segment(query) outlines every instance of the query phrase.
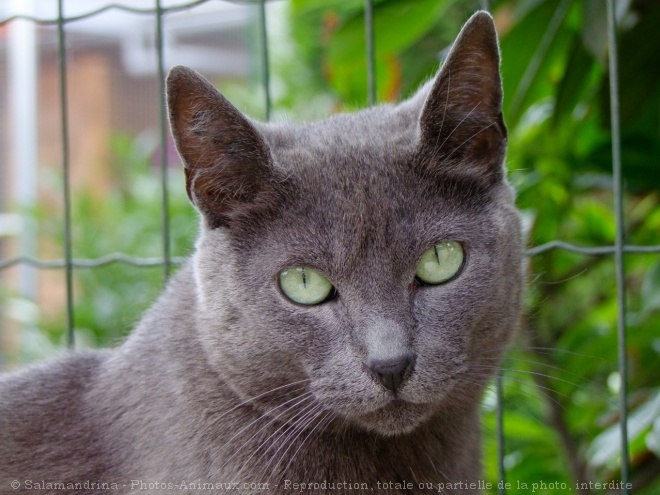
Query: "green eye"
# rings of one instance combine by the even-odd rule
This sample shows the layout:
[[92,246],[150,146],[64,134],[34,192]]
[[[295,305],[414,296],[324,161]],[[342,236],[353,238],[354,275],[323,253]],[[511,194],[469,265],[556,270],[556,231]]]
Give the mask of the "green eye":
[[330,296],[334,289],[332,284],[325,275],[315,269],[307,267],[296,267],[282,271],[279,276],[279,282],[281,290],[288,298],[297,303],[305,305],[315,305],[325,301]]
[[464,260],[464,252],[462,246],[458,242],[452,241],[444,241],[435,245],[423,254],[417,267],[416,276],[423,284],[430,285],[437,285],[446,282],[456,275],[462,267]]

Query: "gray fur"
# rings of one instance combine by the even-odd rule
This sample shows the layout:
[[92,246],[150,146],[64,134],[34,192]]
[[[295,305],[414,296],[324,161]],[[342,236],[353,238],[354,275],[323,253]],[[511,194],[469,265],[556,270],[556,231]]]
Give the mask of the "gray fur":
[[[0,383],[0,492],[10,491],[9,481],[118,483],[116,493],[130,493],[133,481],[146,493],[186,493],[180,489],[155,483],[269,483],[269,490],[244,488],[231,493],[290,493],[295,483],[367,483],[378,493],[378,482],[411,482],[415,488],[404,493],[422,493],[417,484],[475,481],[480,478],[479,405],[482,392],[517,324],[523,280],[521,229],[512,191],[504,178],[503,163],[507,132],[502,122],[498,47],[492,19],[482,11],[468,21],[437,78],[399,106],[386,105],[305,125],[264,124],[248,121],[203,79],[187,68],[174,68],[167,80],[172,131],[186,168],[188,195],[202,213],[202,230],[195,252],[123,345],[113,350],[73,354],[6,375]],[[312,266],[324,272],[338,289],[337,298],[309,308],[289,302],[278,289],[277,273],[291,266]],[[424,251],[442,239],[461,241],[468,255],[461,274],[442,286],[420,287],[413,283],[417,262]],[[408,352],[416,353],[416,361],[395,395],[372,377],[364,364],[371,359],[385,359]],[[319,486],[303,493],[351,493]],[[190,493],[219,493],[224,489],[190,489]],[[62,493],[47,486],[41,493]]]

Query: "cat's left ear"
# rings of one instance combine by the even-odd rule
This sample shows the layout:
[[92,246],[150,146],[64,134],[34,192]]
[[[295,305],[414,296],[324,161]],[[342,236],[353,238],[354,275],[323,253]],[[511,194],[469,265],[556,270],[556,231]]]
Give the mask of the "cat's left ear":
[[431,167],[435,172],[468,176],[485,184],[491,184],[503,177],[503,161],[506,148],[506,138],[507,134],[502,115],[502,89],[499,71],[500,58],[497,35],[492,17],[487,12],[481,11],[473,15],[465,24],[434,81],[422,109],[419,121],[420,137],[420,154],[425,167]]

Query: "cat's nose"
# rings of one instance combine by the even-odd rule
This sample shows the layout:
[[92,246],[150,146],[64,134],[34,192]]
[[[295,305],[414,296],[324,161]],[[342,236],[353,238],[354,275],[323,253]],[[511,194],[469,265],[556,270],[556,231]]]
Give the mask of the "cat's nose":
[[413,365],[415,355],[407,354],[398,358],[392,359],[371,361],[367,363],[368,368],[370,369],[373,375],[381,384],[394,393],[396,393],[406,375]]

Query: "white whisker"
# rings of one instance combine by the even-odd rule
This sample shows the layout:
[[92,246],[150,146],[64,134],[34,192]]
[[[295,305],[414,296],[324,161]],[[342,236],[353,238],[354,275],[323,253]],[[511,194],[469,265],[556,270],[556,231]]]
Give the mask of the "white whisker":
[[[263,413],[244,427],[239,430],[227,441],[225,445],[231,445],[232,440],[238,437],[251,426],[264,418],[270,417],[269,421],[244,441],[242,445],[243,447],[249,444],[249,440],[253,439],[258,434],[284,414],[289,410],[293,408],[297,405],[309,399],[311,392],[306,392],[305,394],[293,398]],[[225,467],[243,448],[238,448],[223,464]],[[272,412],[285,406],[287,406],[288,403],[290,405],[274,417],[271,417]],[[298,401],[291,404],[290,403],[294,401]]]

